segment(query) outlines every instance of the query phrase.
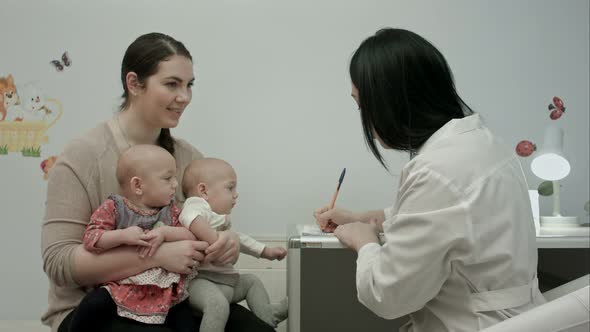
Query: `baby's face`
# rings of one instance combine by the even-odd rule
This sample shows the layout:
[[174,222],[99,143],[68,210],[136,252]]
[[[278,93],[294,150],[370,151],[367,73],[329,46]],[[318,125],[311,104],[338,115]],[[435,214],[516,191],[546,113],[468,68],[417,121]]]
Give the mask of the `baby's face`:
[[168,205],[174,199],[176,188],[178,184],[176,176],[176,164],[174,158],[170,155],[154,160],[148,167],[144,176],[142,186],[143,194],[141,198],[142,202],[141,203],[147,207],[162,207]]
[[222,175],[216,178],[216,179],[213,183],[209,184],[207,193],[209,195],[207,200],[214,212],[220,214],[230,214],[236,203],[238,197],[237,186],[237,177],[233,168],[228,167],[227,171],[224,171]]

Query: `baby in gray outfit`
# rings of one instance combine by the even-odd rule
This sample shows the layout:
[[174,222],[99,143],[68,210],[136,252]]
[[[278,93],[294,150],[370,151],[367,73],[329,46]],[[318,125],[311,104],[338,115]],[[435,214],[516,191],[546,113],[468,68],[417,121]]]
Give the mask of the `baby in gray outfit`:
[[[286,299],[275,305],[270,303],[269,296],[262,283],[254,274],[239,274],[232,264],[218,265],[204,263],[199,266],[197,276],[189,283],[189,301],[193,307],[203,312],[203,317],[200,327],[200,332],[224,331],[229,312],[229,304],[246,300],[249,307],[257,317],[274,327],[287,317],[287,304]],[[218,236],[217,232],[229,229],[231,224],[229,215],[237,200],[237,177],[233,167],[223,160],[212,158],[203,158],[191,162],[185,170],[182,184],[186,199],[179,220],[186,227],[200,240],[213,244]],[[286,249],[279,247],[267,247],[263,244],[244,234],[239,234],[241,251],[250,255],[271,260],[282,260],[287,254]]]

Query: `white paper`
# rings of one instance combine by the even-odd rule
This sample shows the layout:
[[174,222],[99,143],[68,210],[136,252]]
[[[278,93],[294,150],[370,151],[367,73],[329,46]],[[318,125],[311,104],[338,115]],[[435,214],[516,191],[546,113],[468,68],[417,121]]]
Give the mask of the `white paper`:
[[320,235],[333,236],[333,233],[328,233],[322,232],[318,225],[316,224],[305,224],[303,225],[299,225],[299,229],[300,235]]

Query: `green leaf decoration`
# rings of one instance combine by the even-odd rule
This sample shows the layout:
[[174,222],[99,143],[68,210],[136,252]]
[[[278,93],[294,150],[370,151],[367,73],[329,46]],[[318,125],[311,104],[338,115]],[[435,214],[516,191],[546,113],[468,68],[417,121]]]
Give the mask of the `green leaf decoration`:
[[551,196],[553,193],[553,182],[551,181],[544,181],[539,185],[537,190],[540,196]]

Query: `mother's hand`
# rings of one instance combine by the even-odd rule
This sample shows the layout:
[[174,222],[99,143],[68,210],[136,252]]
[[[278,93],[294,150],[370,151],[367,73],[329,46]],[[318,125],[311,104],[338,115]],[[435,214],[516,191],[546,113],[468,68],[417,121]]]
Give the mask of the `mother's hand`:
[[239,235],[232,231],[220,231],[218,234],[218,239],[205,250],[206,258],[205,256],[205,261],[223,265],[228,264],[232,264],[238,261],[240,250],[240,244]]
[[375,243],[379,244],[379,240],[378,236],[379,232],[378,226],[373,223],[354,222],[354,223],[343,224],[337,227],[334,232],[335,236],[346,246],[353,249],[358,252],[361,247],[368,243]]
[[193,268],[198,266],[205,256],[204,251],[208,246],[208,242],[201,241],[181,240],[183,241],[164,242],[155,253],[153,257],[158,265],[168,271],[183,274],[190,274]]

